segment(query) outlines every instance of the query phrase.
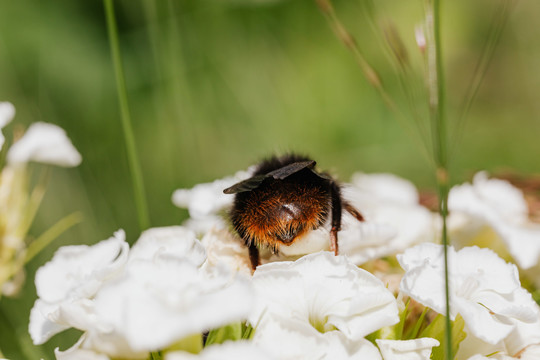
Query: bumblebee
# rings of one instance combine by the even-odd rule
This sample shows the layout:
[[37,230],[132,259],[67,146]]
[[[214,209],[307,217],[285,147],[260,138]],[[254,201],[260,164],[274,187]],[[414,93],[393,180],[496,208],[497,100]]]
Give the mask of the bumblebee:
[[229,215],[232,226],[248,247],[251,264],[254,271],[260,262],[258,246],[269,246],[274,252],[279,250],[279,246],[289,246],[307,232],[325,225],[330,216],[330,248],[337,256],[338,252],[338,233],[341,226],[342,210],[347,211],[359,221],[365,220],[359,211],[342,198],[340,185],[328,174],[319,172],[315,169],[316,162],[306,157],[294,154],[290,154],[279,157],[274,156],[261,162],[256,166],[253,176],[224,190],[224,194],[235,194],[234,203]]

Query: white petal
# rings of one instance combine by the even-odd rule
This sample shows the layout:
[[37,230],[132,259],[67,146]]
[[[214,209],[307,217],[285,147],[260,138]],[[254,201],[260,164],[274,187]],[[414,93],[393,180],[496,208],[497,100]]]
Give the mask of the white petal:
[[508,294],[518,289],[520,285],[518,270],[514,264],[508,263],[499,257],[490,249],[482,249],[475,246],[471,247],[466,247],[458,251],[458,253],[452,252],[456,259],[453,273],[461,279],[464,279],[468,276],[472,276],[479,281],[479,290],[488,289],[503,294]]
[[4,127],[11,122],[15,115],[15,108],[12,103],[8,102],[0,102],[0,129]]
[[53,124],[39,122],[31,125],[21,139],[11,146],[7,155],[7,160],[9,164],[17,164],[26,163],[32,161],[68,167],[78,166],[82,160],[81,156],[72,144],[63,129]]
[[435,238],[434,233],[434,221],[431,213],[426,209],[420,206],[410,206],[387,204],[372,211],[370,218],[365,222],[359,222],[351,216],[343,216],[343,224],[342,229],[339,233],[339,242],[341,252],[349,257],[355,264],[359,265],[374,259],[395,254],[417,243],[431,241]]
[[0,149],[2,148],[5,141],[4,135],[1,131],[1,129],[5,127],[13,118],[15,114],[15,108],[12,103],[6,102],[0,102]]
[[[511,321],[514,323],[515,327],[511,334],[504,340],[508,353],[515,354],[521,351],[525,348],[530,347],[534,347],[533,344],[540,344],[540,315],[537,315],[536,321],[527,323],[519,321],[513,320]],[[536,309],[539,309],[538,305],[535,305]]]
[[213,267],[221,265],[226,267],[234,273],[239,272],[249,276],[251,276],[252,271],[249,256],[248,249],[239,237],[235,236],[225,229],[212,229],[202,238],[201,242],[205,247],[207,254],[207,260],[204,266]]
[[482,172],[475,175],[473,184],[465,184],[453,187],[450,192],[448,204],[450,211],[460,211],[479,216],[490,221],[501,218],[513,221],[520,221],[526,219],[528,211],[527,205],[522,192],[506,181],[495,179],[488,179],[486,173]]
[[179,261],[173,258],[164,258],[157,262],[141,260],[131,262],[124,277],[105,286],[96,296],[96,311],[99,317],[108,321],[118,333],[123,335],[133,350],[154,350],[161,349],[191,334],[200,332],[246,318],[251,308],[252,296],[248,283],[239,279],[233,280],[222,274],[207,274],[187,261]]
[[77,349],[69,349],[65,351],[60,351],[58,347],[55,350],[55,355],[57,360],[110,360],[110,358],[106,355],[95,352],[91,350],[81,349],[75,348]]
[[54,355],[56,356],[56,360],[111,360],[107,355],[98,353],[92,350],[83,349],[79,348],[77,344],[76,344],[65,351],[61,351],[59,348],[54,349]]
[[502,295],[492,291],[485,291],[478,295],[478,300],[482,302],[480,303],[494,313],[502,316],[511,318],[521,322],[532,323],[538,320],[539,313],[537,305],[532,298],[531,294],[526,290],[522,288],[517,288],[512,293]]
[[200,266],[206,260],[206,255],[204,247],[197,239],[194,232],[182,226],[170,226],[168,227],[152,228],[143,232],[130,251],[130,261],[137,259],[156,260],[166,257],[173,257],[177,259],[187,259],[196,266]]
[[65,246],[58,249],[52,260],[47,263],[36,272],[36,288],[39,297],[47,302],[52,303],[64,300],[68,295],[72,297],[88,297],[93,296],[104,281],[119,271],[127,260],[127,253],[130,247],[125,241],[125,233],[121,230],[107,240],[102,241],[92,246],[83,245]]
[[396,300],[380,281],[371,274],[357,267],[342,256],[335,256],[327,251],[304,256],[295,262],[271,263],[259,266],[252,277],[257,294],[258,302],[250,320],[254,326],[268,316],[274,316],[296,325],[292,327],[305,327],[314,329],[322,327],[326,329],[337,328],[350,340],[357,340],[382,327],[396,323],[398,310]]
[[149,355],[148,351],[137,351],[131,348],[123,336],[113,330],[109,329],[108,331],[89,331],[84,333],[83,340],[80,345],[81,349],[89,350],[95,352],[108,355],[109,358],[116,359],[145,360],[149,359]]
[[126,346],[125,340],[111,333],[103,333],[99,334],[94,332],[85,332],[76,343],[69,349],[63,352],[56,348],[55,353],[57,359],[68,360],[77,360],[81,359],[88,360],[98,360],[121,359],[144,360],[148,359],[149,354],[146,352],[134,352]]
[[170,352],[166,354],[164,360],[243,360],[265,360],[278,359],[271,356],[265,351],[251,342],[247,341],[228,341],[222,344],[205,347],[202,352],[196,355],[185,352]]
[[496,344],[505,338],[513,330],[514,326],[510,324],[506,324],[500,321],[494,316],[493,317],[486,308],[479,304],[468,301],[461,298],[454,298],[451,303],[455,308],[454,312],[459,312],[473,335],[490,344]]
[[500,342],[496,344],[490,344],[485,342],[478,338],[472,333],[466,324],[463,330],[467,335],[463,341],[459,344],[459,348],[455,357],[457,359],[467,359],[476,354],[488,355],[498,353],[505,353],[506,349],[503,342]]
[[252,342],[262,347],[272,354],[277,358],[281,360],[310,360],[314,359],[329,360],[339,359],[342,360],[354,359],[361,360],[381,360],[380,353],[374,345],[367,340],[362,338],[355,341],[350,340],[342,333],[338,331],[329,331],[325,333],[321,333],[312,327],[304,324],[295,324],[292,322],[288,322],[272,314],[262,323],[257,328]]
[[[499,343],[514,330],[517,322],[525,321],[534,322],[538,315],[538,308],[529,294],[521,288],[516,267],[499,258],[492,250],[475,247],[467,247],[457,252],[448,247],[450,284],[451,317],[454,318],[457,313],[461,314],[468,328],[473,335],[490,344]],[[401,283],[401,291],[421,303],[440,313],[445,314],[444,279],[444,270],[442,254],[443,246],[431,244],[422,244],[408,250],[402,255],[398,255],[398,260],[406,272]]]
[[[540,225],[532,223],[528,220],[528,207],[522,191],[512,186],[509,182],[497,179],[488,179],[486,174],[482,172],[475,175],[473,184],[465,184],[452,188],[449,197],[449,208],[452,213],[458,213],[466,214],[469,218],[478,220],[490,226],[507,246],[510,253],[520,267],[524,269],[530,268],[536,265],[540,258]],[[465,237],[459,231],[454,236]]]
[[537,344],[529,346],[520,353],[520,359],[523,360],[536,360],[540,359],[540,344]]
[[343,217],[342,229],[339,234],[339,242],[342,253],[350,257],[353,262],[358,265],[373,259],[395,254],[417,243],[435,241],[435,222],[432,213],[418,203],[418,193],[413,184],[405,180],[389,174],[355,174],[351,185],[344,185],[343,190],[343,197],[361,212],[366,220],[362,223],[345,213]]
[[64,351],[60,351],[57,347],[54,352],[57,360],[109,360],[109,357],[107,355],[98,353],[92,350],[80,348],[82,344],[85,340],[86,336],[83,334],[77,342],[70,348]]
[[361,191],[386,202],[393,202],[412,205],[418,204],[419,197],[416,188],[411,182],[392,174],[373,174],[355,173],[352,177],[352,184]]
[[533,267],[538,264],[540,257],[540,225],[535,223],[513,224],[508,224],[503,222],[499,222],[494,225],[494,228],[507,245],[508,250],[519,266],[523,269],[528,269]]
[[210,183],[203,183],[195,185],[192,189],[179,189],[174,192],[172,196],[172,201],[174,205],[183,208],[189,208],[190,218],[200,219],[215,214],[224,208],[230,206],[234,200],[234,196],[223,193],[223,190],[249,177],[249,172],[243,171],[232,176],[217,180]]
[[280,254],[286,256],[293,256],[304,255],[325,250],[329,250],[329,238],[330,240],[329,230],[323,227],[321,227],[315,230],[310,231],[301,237],[298,238],[288,246],[280,246]]
[[62,247],[55,254],[53,259],[39,269],[36,274],[36,287],[39,298],[35,303],[30,318],[29,331],[33,340],[36,344],[45,342],[52,336],[70,327],[86,330],[96,327],[101,323],[96,321],[93,310],[93,305],[89,299],[95,295],[103,283],[118,275],[127,261],[128,245],[125,241],[125,233],[121,230],[115,233],[114,237],[92,246],[83,245]]
[[417,338],[419,339],[407,340],[390,340],[376,339],[376,342],[382,354],[384,360],[429,360],[432,352],[432,348],[440,345],[438,340],[431,338]]
[[71,326],[64,324],[59,324],[50,320],[48,316],[57,311],[58,307],[57,305],[51,305],[39,299],[38,298],[35,302],[30,314],[29,333],[35,345],[40,345],[46,342],[50,338],[56,334],[69,328]]

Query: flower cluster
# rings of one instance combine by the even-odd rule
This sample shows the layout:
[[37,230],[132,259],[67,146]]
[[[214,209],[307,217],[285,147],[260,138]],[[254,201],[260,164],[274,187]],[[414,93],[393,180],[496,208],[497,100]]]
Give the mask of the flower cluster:
[[[452,346],[456,359],[534,359],[540,351],[540,308],[520,282],[538,264],[534,238],[537,225],[529,221],[520,192],[507,183],[477,174],[473,183],[455,187],[450,194],[450,234],[456,247],[448,247],[450,313],[446,314],[443,247],[437,244],[440,218],[420,204],[418,192],[410,182],[388,174],[356,174],[350,183],[344,185],[343,196],[366,217],[365,223],[345,215],[339,236],[341,256],[328,252],[329,230],[324,227],[311,231],[278,253],[260,251],[262,265],[252,272],[247,248],[238,236],[231,232],[223,215],[232,204],[233,198],[223,194],[223,189],[250,176],[252,169],[231,177],[174,192],[173,203],[189,209],[190,217],[183,225],[145,230],[130,250],[121,229],[108,239],[91,246],[70,246],[61,248],[36,274],[37,299],[31,313],[29,331],[35,344],[41,344],[65,329],[74,328],[84,331],[79,341],[67,350],[56,350],[57,359],[261,359],[365,359],[370,360],[443,359],[442,319],[448,315],[453,323],[454,342]],[[506,246],[498,254],[484,247],[496,241]],[[518,266],[502,259],[515,259]]]
[[[67,167],[77,166],[81,161],[81,156],[73,146],[67,136],[64,130],[53,124],[39,122],[31,125],[23,135],[8,149],[5,161],[6,165],[0,171],[0,295],[11,296],[17,294],[24,280],[24,265],[28,259],[26,236],[34,215],[43,195],[44,190],[41,185],[30,191],[28,182],[27,165],[30,161]],[[10,102],[0,102],[0,150],[6,142],[1,130],[12,121],[15,115],[15,108]]]

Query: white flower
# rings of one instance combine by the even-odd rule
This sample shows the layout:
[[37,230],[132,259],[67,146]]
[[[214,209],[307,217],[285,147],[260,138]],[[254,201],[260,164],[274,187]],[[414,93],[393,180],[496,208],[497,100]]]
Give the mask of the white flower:
[[9,102],[0,102],[0,150],[1,150],[5,141],[5,138],[1,130],[3,128],[8,124],[10,123],[13,118],[15,114],[15,107]]
[[394,175],[388,174],[367,174],[357,173],[353,175],[351,186],[345,185],[343,191],[343,196],[364,215],[366,221],[361,223],[346,214],[343,218],[342,229],[339,233],[339,239],[340,251],[349,257],[357,265],[373,259],[394,254],[403,250],[416,243],[433,241],[435,237],[434,228],[434,218],[430,211],[419,204],[419,195],[413,184]]
[[93,315],[93,304],[90,300],[107,281],[122,271],[127,259],[128,245],[125,241],[125,234],[123,230],[119,230],[109,239],[92,246],[83,245],[62,247],[55,254],[52,260],[37,270],[35,282],[38,297],[31,311],[29,329],[34,344],[42,344],[55,334],[68,328],[73,327],[83,330],[95,326],[95,319]]
[[[332,346],[331,354],[339,347],[343,353],[352,346],[357,353],[367,349],[361,342],[355,343],[368,334],[383,327],[398,322],[398,310],[395,298],[385,287],[383,283],[368,272],[358,268],[344,256],[335,256],[327,251],[305,256],[294,262],[277,262],[259,266],[255,272],[252,281],[257,293],[257,302],[255,310],[250,317],[250,322],[256,329],[253,341],[274,352],[281,358],[287,356],[294,359],[293,349],[312,349],[314,353],[329,351],[328,346]],[[281,345],[276,348],[276,338],[283,339],[277,342]],[[313,358],[306,355],[302,358]]]
[[84,334],[76,345],[67,351],[57,353],[67,359],[86,356],[90,359],[105,356],[113,358],[147,359],[149,351],[161,350],[186,337],[233,322],[246,319],[250,311],[253,297],[248,280],[237,278],[221,266],[209,268],[203,266],[206,262],[205,250],[192,231],[183,227],[153,228],[143,232],[129,254],[123,232],[117,232],[115,237],[92,246],[74,246],[61,248],[50,262],[38,270],[36,281],[39,297],[31,312],[30,333],[35,343],[39,345],[58,332],[70,327],[83,330]]
[[[538,310],[530,294],[521,287],[516,266],[508,263],[498,257],[492,250],[475,247],[467,247],[457,252],[450,246],[448,250],[449,260],[450,315],[453,320],[458,313],[463,317],[468,329],[473,335],[490,344],[495,344],[509,335],[515,327],[512,321],[534,323],[538,316]],[[401,291],[420,303],[444,315],[445,312],[443,246],[434,244],[424,243],[407,250],[404,254],[398,255],[398,261],[406,272],[401,283]]]
[[482,223],[489,225],[505,243],[509,252],[521,268],[528,269],[538,264],[540,257],[540,225],[528,221],[528,207],[522,192],[506,181],[498,179],[488,179],[485,171],[475,174],[472,184],[465,184],[451,188],[448,205],[451,213],[466,214],[469,219],[468,223],[462,224],[463,232],[475,233],[481,228]]
[[513,360],[517,359],[524,360],[536,360],[540,359],[540,344],[536,344],[528,347],[517,353],[512,356],[508,355],[504,353],[496,353],[492,355],[488,356],[479,355],[477,354],[467,359],[470,360]]
[[207,274],[188,262],[180,262],[170,258],[158,260],[160,262],[135,261],[130,264],[124,277],[110,283],[97,294],[95,301],[96,312],[99,317],[111,324],[115,332],[120,333],[134,350],[156,350],[164,348],[189,335],[246,318],[251,306],[252,297],[247,282],[230,279],[220,274]]
[[321,333],[308,324],[296,323],[288,323],[281,318],[274,314],[269,314],[266,321],[257,326],[254,337],[252,341],[263,348],[277,358],[281,360],[310,360],[314,359],[321,360],[382,360],[380,353],[374,344],[363,338],[356,340],[348,339],[345,334],[337,330]]
[[202,266],[204,259],[204,249],[192,232],[181,227],[152,229],[144,232],[133,249],[124,274],[120,277],[107,283],[95,296],[95,312],[98,318],[111,328],[110,333],[118,335],[126,340],[130,348],[136,351],[150,351],[162,349],[187,336],[247,318],[252,304],[252,295],[249,282],[245,279],[237,278],[222,267],[208,269]]
[[198,233],[205,233],[215,226],[221,228],[227,227],[222,217],[217,215],[232,205],[234,200],[234,196],[223,193],[223,190],[249,177],[252,170],[238,172],[234,175],[208,183],[203,183],[195,185],[192,189],[179,189],[175,191],[172,196],[172,201],[175,206],[182,208],[187,208],[189,211],[190,219],[184,224]]
[[382,354],[384,360],[429,360],[432,352],[432,348],[440,345],[438,340],[431,338],[417,338],[419,339],[407,340],[392,340],[376,339],[376,342]]
[[133,261],[136,259],[143,260],[158,261],[162,258],[174,258],[180,260],[185,260],[190,262],[197,266],[201,266],[206,259],[206,253],[204,247],[197,239],[194,232],[187,228],[180,226],[171,226],[167,227],[152,228],[143,232],[137,241],[130,250],[129,260]]
[[265,360],[278,359],[272,357],[250,341],[226,341],[225,343],[218,345],[214,345],[204,348],[202,352],[196,355],[185,352],[170,352],[165,355],[164,360],[246,360]]
[[455,357],[458,359],[464,359],[469,357],[474,354],[483,354],[487,355],[496,353],[501,356],[504,354],[510,354],[514,355],[523,353],[526,349],[533,348],[535,344],[540,344],[540,313],[538,305],[534,304],[537,309],[538,313],[536,321],[529,323],[522,322],[515,319],[506,319],[515,326],[512,331],[506,338],[495,344],[489,344],[476,337],[472,334],[468,333],[466,338],[460,343],[459,350]]
[[242,241],[239,237],[234,235],[226,229],[212,229],[201,239],[201,243],[204,245],[207,254],[207,258],[205,266],[211,267],[218,266],[224,266],[233,272],[239,272],[249,276],[251,276],[252,270],[247,246]]
[[39,122],[31,125],[20,140],[13,144],[9,150],[7,156],[7,160],[9,164],[22,164],[33,161],[67,167],[71,167],[79,165],[82,159],[80,155],[71,142],[63,129],[53,124]]
[[474,355],[473,356],[468,358],[468,360],[512,360],[516,358],[514,358],[505,354],[497,353],[493,354],[493,356],[489,356],[489,357],[478,354]]
[[522,350],[531,346],[531,345],[540,344],[540,306],[536,305],[538,315],[535,321],[530,323],[526,323],[514,320],[512,322],[515,326],[514,330],[510,334],[504,341],[506,351],[510,354],[514,354],[524,351]]

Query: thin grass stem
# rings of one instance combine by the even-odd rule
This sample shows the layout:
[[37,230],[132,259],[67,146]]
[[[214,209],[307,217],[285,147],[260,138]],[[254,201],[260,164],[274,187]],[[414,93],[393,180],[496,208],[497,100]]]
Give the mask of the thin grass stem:
[[27,263],[31,260],[48,245],[54,240],[67,230],[78,223],[82,221],[82,214],[78,212],[75,212],[61,219],[51,227],[43,233],[35,240],[31,242],[27,249],[25,257],[25,263]]
[[119,44],[117,27],[114,10],[113,0],[103,0],[105,11],[110,45],[116,80],[119,104],[121,113],[121,119],[132,182],[133,184],[134,196],[140,230],[143,230],[149,227],[150,223],[142,173],[137,153],[129,108],[128,99],[122,62]]
[[[413,139],[418,137],[418,133],[410,123],[407,118],[400,110],[390,95],[385,89],[379,76],[373,67],[371,66],[362,53],[353,35],[347,29],[338,17],[330,0],[315,0],[336,36],[352,54],[371,86],[373,86],[380,96],[385,104],[395,115],[397,119]],[[428,161],[431,161],[427,145],[420,136],[420,143],[424,146],[419,146],[419,150]],[[418,146],[417,142],[413,143]]]
[[440,214],[442,218],[442,240],[444,256],[444,270],[446,312],[445,323],[445,352],[447,360],[452,360],[452,337],[450,315],[450,296],[448,262],[448,245],[447,224],[448,208],[449,176],[447,146],[447,137],[445,117],[445,91],[441,52],[440,15],[441,0],[425,0],[426,33],[427,80],[428,86],[430,122],[432,127],[433,149],[434,160],[436,165],[436,179],[438,191],[438,205]]
[[488,69],[504,29],[510,16],[512,10],[516,3],[516,0],[501,0],[494,14],[487,37],[474,71],[473,76],[464,96],[464,101],[456,121],[455,135],[451,138],[455,139],[451,145],[451,152],[454,152],[462,136],[466,118],[475,99],[482,82]]

